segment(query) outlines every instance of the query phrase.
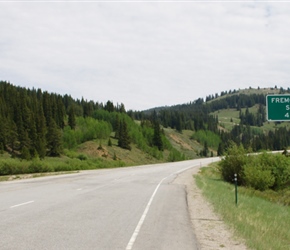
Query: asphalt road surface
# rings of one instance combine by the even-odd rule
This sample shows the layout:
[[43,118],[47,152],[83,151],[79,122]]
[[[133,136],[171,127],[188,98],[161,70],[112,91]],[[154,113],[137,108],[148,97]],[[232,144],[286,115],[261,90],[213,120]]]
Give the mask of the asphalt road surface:
[[182,162],[105,170],[85,171],[79,173],[0,183],[0,250],[14,249],[32,250],[57,249],[55,250],[70,249],[129,250],[133,249],[146,250],[160,249],[173,250],[189,250],[199,249],[189,218],[186,197],[186,191],[183,185],[172,183],[178,174],[190,168],[207,164],[219,158],[210,158]]

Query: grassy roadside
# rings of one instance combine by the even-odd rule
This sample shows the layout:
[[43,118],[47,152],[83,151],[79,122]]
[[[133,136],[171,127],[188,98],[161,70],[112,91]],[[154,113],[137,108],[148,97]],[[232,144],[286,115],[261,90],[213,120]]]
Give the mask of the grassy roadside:
[[195,176],[196,182],[198,186],[202,191],[204,195],[213,206],[215,211],[220,214],[224,221],[233,228],[236,235],[245,239],[246,244],[250,249],[265,250],[277,250],[290,249],[290,206],[283,206],[249,194],[245,188],[239,188],[238,195],[238,206],[235,205],[235,197],[234,186],[228,183],[223,182],[220,177],[215,165],[211,165],[210,167],[201,169],[201,174]]

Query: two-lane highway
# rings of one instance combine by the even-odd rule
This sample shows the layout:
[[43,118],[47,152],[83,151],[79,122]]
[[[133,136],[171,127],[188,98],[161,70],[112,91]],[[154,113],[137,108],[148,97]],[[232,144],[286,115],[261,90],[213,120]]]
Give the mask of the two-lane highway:
[[184,186],[171,183],[179,173],[193,167],[203,166],[220,158],[210,158],[182,162],[105,170],[85,171],[81,173],[0,183],[0,249],[103,249],[121,249],[125,250],[136,249],[184,249],[197,249],[197,245],[192,227],[189,218],[186,199],[186,192]]

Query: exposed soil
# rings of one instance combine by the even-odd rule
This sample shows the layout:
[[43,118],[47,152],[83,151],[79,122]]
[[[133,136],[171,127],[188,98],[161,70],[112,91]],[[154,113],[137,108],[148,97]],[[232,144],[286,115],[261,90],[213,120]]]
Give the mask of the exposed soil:
[[199,170],[198,168],[194,168],[182,173],[175,179],[174,183],[178,184],[182,184],[186,186],[187,194],[188,207],[190,215],[191,220],[197,240],[199,244],[199,249],[204,250],[215,250],[219,249],[228,250],[244,250],[248,249],[244,244],[242,239],[238,239],[234,237],[233,232],[224,222],[218,215],[214,213],[211,204],[207,202],[205,198],[202,196],[201,191],[197,186],[194,180],[193,175],[197,174]]
[[182,139],[177,136],[173,134],[168,135],[173,139],[171,140],[173,140],[178,144],[185,149],[190,150],[192,150],[192,147],[188,144],[182,140]]
[[90,142],[86,142],[80,147],[79,151],[84,153],[92,157],[106,157],[106,159],[109,155],[108,150],[107,151],[106,147],[99,145],[98,147],[95,142],[89,141]]

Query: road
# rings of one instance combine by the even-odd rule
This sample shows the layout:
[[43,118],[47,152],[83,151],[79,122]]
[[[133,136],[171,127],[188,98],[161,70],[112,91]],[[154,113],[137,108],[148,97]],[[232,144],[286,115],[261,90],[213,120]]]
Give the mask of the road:
[[0,250],[37,249],[71,249],[129,250],[133,249],[146,250],[159,249],[174,250],[178,249],[187,250],[198,249],[188,212],[185,187],[181,185],[172,183],[178,174],[190,168],[203,166],[219,158],[210,158],[173,163],[104,170],[84,171],[80,173],[6,182],[0,183]]

